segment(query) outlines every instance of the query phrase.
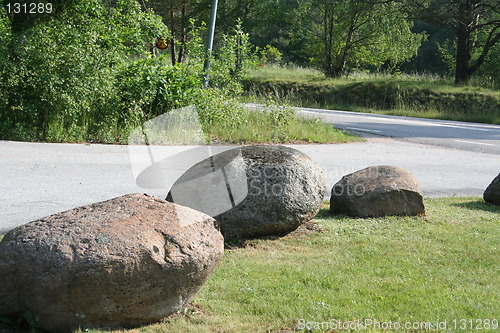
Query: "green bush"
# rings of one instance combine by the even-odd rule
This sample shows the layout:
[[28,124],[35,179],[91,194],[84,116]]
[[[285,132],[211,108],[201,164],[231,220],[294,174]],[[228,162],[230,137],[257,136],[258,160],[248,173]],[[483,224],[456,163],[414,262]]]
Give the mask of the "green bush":
[[258,63],[257,56],[253,50],[249,40],[250,36],[242,30],[241,24],[238,22],[233,30],[232,34],[227,34],[223,35],[221,46],[217,52],[212,65],[213,71],[210,73],[211,77],[211,85],[228,91],[234,94],[238,94],[242,92],[242,88],[240,81],[245,72],[256,67]]
[[[117,92],[115,84],[115,76],[127,63],[130,57],[143,56],[145,52],[144,45],[151,37],[167,29],[158,17],[148,12],[142,12],[138,4],[131,0],[119,0],[114,7],[106,7],[98,0],[75,1],[66,7],[64,11],[28,29],[11,36],[6,42],[9,48],[2,65],[1,76],[5,97],[0,109],[0,137],[21,140],[76,141],[80,141],[104,132],[108,129],[110,101]],[[12,23],[2,16],[1,30]]]
[[[0,139],[29,141],[126,143],[130,132],[144,122],[172,110],[195,104],[207,139],[219,141],[248,142],[284,142],[288,140],[337,141],[346,139],[336,133],[323,134],[314,140],[308,135],[322,126],[297,122],[292,110],[274,105],[261,112],[250,112],[243,107],[237,97],[242,91],[241,79],[245,71],[258,65],[256,54],[249,42],[249,37],[238,24],[230,35],[224,35],[221,43],[211,60],[210,86],[203,90],[203,64],[207,56],[202,37],[205,26],[196,27],[194,22],[186,45],[187,57],[184,63],[172,65],[166,54],[155,56],[148,53],[146,47],[157,35],[168,36],[168,31],[159,17],[150,12],[143,12],[135,0],[121,0],[105,6],[100,0],[75,0],[61,5],[57,14],[32,22],[22,31],[2,10],[0,17]],[[313,125],[308,133],[301,130]],[[268,47],[268,54],[274,54],[272,49]]]
[[260,60],[261,64],[279,64],[281,61],[282,57],[282,53],[275,47],[271,45],[266,45],[265,49],[260,50]]
[[114,100],[109,101],[111,106],[107,113],[110,117],[116,121],[116,128],[124,130],[126,135],[128,130],[140,125],[144,121],[174,109],[197,103],[201,98],[201,78],[189,71],[187,67],[179,64],[172,66],[166,64],[164,58],[149,58],[136,61],[122,68],[116,75],[116,94]]
[[206,55],[202,38],[203,25],[199,28],[193,28],[187,47],[188,61],[172,66],[166,54],[155,58],[146,52],[145,46],[157,36],[169,34],[160,17],[150,12],[143,12],[137,2],[132,0],[121,0],[112,5],[105,6],[100,0],[76,0],[61,7],[61,12],[44,20],[38,21],[23,31],[13,33],[13,23],[2,9],[0,16],[0,138],[28,141],[89,141],[125,143],[130,131],[143,122],[166,112],[192,104],[196,105],[200,113],[200,118],[206,130],[215,126],[232,129],[241,122],[238,115],[242,113],[242,107],[232,98],[242,91],[239,81],[240,73],[250,66],[253,55],[247,36],[238,25],[232,35],[224,36],[223,44],[212,61],[211,88],[202,90],[203,65]]

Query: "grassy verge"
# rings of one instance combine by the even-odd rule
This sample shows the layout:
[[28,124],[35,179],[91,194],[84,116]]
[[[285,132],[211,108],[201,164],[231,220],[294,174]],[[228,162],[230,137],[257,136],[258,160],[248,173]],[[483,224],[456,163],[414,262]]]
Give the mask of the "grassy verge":
[[[208,143],[229,143],[244,144],[263,143],[282,144],[305,143],[343,143],[364,140],[356,136],[336,129],[332,125],[324,123],[318,119],[307,119],[297,117],[290,107],[286,107],[269,104],[261,110],[252,110],[245,108],[242,102],[237,97],[227,100],[218,100],[214,103],[207,102],[203,105],[198,107],[202,128]],[[37,136],[25,137],[10,136],[0,137],[0,139],[27,141],[58,142],[66,142],[81,143],[85,142],[117,144],[127,144],[128,136],[135,127],[130,126],[116,130],[122,134],[117,136],[109,135],[86,135],[86,128],[76,128],[75,132],[79,135],[66,135],[63,127],[52,124],[51,131],[58,134],[52,137],[45,137],[33,140]],[[142,123],[136,119],[136,127]],[[268,98],[263,104],[269,103]],[[109,131],[114,132],[110,127]]]
[[274,67],[264,69],[250,73],[245,84],[248,98],[252,101],[260,101],[271,96],[278,100],[297,106],[326,108],[418,117],[500,124],[500,91],[473,85],[459,87],[453,86],[450,79],[435,76],[423,75],[379,75],[357,74],[347,78],[331,79],[325,78],[323,74],[317,71],[308,69],[290,69]]
[[319,70],[312,68],[292,66],[288,66],[266,65],[248,73],[247,77],[259,81],[270,81],[321,82],[353,83],[354,82],[385,82],[389,80],[411,83],[409,82],[418,83],[421,88],[438,88],[444,90],[459,92],[476,91],[498,91],[499,86],[498,82],[491,81],[491,78],[473,77],[468,85],[458,87],[454,85],[454,78],[451,76],[443,76],[435,74],[424,74],[420,73],[412,74],[404,74],[406,73],[395,74],[354,72],[347,76],[333,79],[326,77],[324,73]]
[[[447,329],[440,328],[399,330],[410,332],[471,332],[475,329],[460,329],[461,319],[474,320],[473,325],[483,324],[483,332],[494,331],[485,327],[486,319],[499,319],[500,307],[499,245],[500,241],[500,208],[486,203],[478,198],[443,198],[426,200],[427,217],[393,217],[366,219],[328,216],[327,205],[311,223],[282,238],[247,241],[244,246],[227,249],[223,261],[189,307],[161,323],[130,330],[115,330],[114,332],[275,332],[304,331],[298,320],[303,318],[313,328],[315,322],[329,322],[334,319],[344,322],[369,319],[389,323],[433,323],[447,321]],[[365,332],[398,331],[371,326]],[[323,328],[312,332],[328,331],[326,324]],[[106,331],[90,330],[95,333]]]
[[247,143],[342,143],[361,140],[360,138],[336,129],[318,119],[297,118],[292,108],[273,105],[269,105],[260,110],[252,110],[244,109],[239,111],[237,116],[208,126],[206,130],[210,142],[227,142],[244,144]]

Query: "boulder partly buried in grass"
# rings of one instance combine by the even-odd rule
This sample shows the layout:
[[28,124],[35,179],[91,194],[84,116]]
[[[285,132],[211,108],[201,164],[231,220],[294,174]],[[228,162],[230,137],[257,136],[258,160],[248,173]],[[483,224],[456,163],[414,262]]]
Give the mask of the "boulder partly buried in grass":
[[425,210],[422,192],[416,179],[406,170],[402,168],[390,166],[373,166],[345,176],[333,186],[331,194],[330,205],[330,211],[334,214],[346,214],[352,217],[380,217],[388,215],[418,215],[425,214]]
[[36,326],[51,332],[68,332],[79,327],[126,327],[155,322],[177,311],[194,297],[223,256],[223,238],[211,217],[186,207],[179,206],[151,196],[140,194],[133,194],[73,209],[31,222],[8,233],[0,243],[0,316],[28,312],[32,313],[37,320]]
[[485,201],[496,205],[500,206],[500,173],[491,183],[484,192],[483,197]]
[[226,240],[241,239],[284,234],[292,231],[315,216],[321,207],[325,191],[325,178],[321,167],[305,154],[295,149],[283,146],[256,145],[232,149],[216,155],[197,164],[191,168],[176,181],[168,195],[167,200],[200,210],[215,217]]

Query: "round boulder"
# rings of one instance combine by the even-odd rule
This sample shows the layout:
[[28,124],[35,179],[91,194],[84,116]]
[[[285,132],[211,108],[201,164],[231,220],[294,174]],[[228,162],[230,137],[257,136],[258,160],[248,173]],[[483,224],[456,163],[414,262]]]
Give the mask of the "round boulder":
[[52,332],[67,332],[80,327],[129,327],[158,321],[182,308],[202,286],[223,256],[223,237],[216,227],[213,218],[189,208],[173,204],[145,194],[130,194],[107,201],[76,208],[28,223],[9,232],[0,243],[0,316],[29,312],[37,319],[37,327]]
[[229,150],[213,156],[195,165],[185,172],[175,183],[167,196],[167,200],[199,210],[215,217],[225,239],[239,239],[284,234],[292,231],[315,216],[321,207],[325,191],[325,176],[320,166],[301,151],[283,146],[253,145]]
[[330,211],[334,214],[346,214],[352,217],[380,217],[388,215],[418,215],[425,214],[425,208],[423,202],[423,195],[417,180],[406,169],[390,166],[372,166],[345,176],[333,186],[331,194],[330,205]]
[[500,173],[490,184],[485,191],[483,195],[484,200],[487,202],[500,206]]

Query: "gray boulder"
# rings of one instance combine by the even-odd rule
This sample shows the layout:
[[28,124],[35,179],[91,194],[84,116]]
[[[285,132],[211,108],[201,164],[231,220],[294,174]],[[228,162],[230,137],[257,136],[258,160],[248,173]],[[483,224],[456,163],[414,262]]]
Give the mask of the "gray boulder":
[[302,152],[283,146],[256,145],[232,149],[216,155],[193,166],[174,183],[166,200],[197,209],[215,217],[220,227],[225,239],[241,239],[264,236],[285,234],[294,230],[303,223],[313,218],[320,209],[325,191],[325,176],[319,165]]
[[211,217],[186,207],[179,206],[151,196],[140,194],[130,194],[107,201],[76,208],[28,223],[8,233],[0,243],[0,316],[30,311],[37,319],[37,326],[51,332],[68,332],[79,327],[126,327],[155,322],[175,312],[192,299],[222,258],[224,242]]
[[496,205],[500,206],[500,173],[491,183],[484,192],[483,197],[485,201]]
[[425,214],[425,210],[422,192],[416,179],[406,170],[402,168],[390,166],[373,166],[345,176],[333,186],[331,194],[330,205],[330,211],[334,214],[346,214],[352,217],[379,217],[389,215],[418,215]]

